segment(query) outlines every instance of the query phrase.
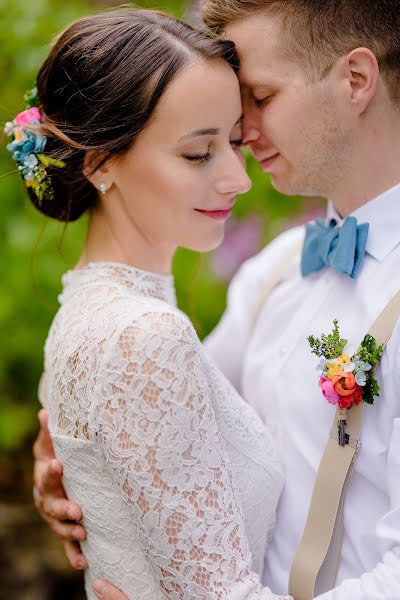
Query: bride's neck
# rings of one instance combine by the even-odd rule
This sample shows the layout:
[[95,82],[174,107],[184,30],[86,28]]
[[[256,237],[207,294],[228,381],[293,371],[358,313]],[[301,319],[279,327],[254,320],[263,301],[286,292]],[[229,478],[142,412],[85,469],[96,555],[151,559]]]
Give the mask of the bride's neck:
[[119,219],[119,215],[108,216],[100,209],[96,208],[90,213],[87,237],[84,247],[76,268],[81,268],[92,262],[117,262],[131,265],[142,270],[165,275],[172,274],[172,262],[175,248],[155,244],[145,237],[132,222],[123,215]]

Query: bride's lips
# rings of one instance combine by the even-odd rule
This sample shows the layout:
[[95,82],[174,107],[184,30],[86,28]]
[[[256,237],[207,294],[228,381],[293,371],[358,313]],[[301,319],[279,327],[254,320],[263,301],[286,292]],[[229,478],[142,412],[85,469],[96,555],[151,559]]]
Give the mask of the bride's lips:
[[204,215],[217,220],[224,220],[230,217],[232,212],[232,207],[230,207],[230,208],[218,210],[208,211],[209,210],[194,209],[198,212]]
[[279,153],[275,153],[277,154],[272,155],[269,157],[260,161],[260,165],[263,171],[268,172],[271,166],[279,156]]

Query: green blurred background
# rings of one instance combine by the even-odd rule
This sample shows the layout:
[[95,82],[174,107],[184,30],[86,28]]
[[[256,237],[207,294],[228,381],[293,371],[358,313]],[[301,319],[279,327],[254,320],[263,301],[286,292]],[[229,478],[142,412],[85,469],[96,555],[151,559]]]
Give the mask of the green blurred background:
[[[67,226],[50,222],[33,209],[27,200],[14,163],[6,150],[4,137],[0,146],[0,253],[1,257],[0,302],[0,599],[15,600],[82,599],[81,576],[68,570],[58,543],[37,516],[31,501],[31,447],[37,428],[37,387],[43,364],[43,347],[49,326],[56,311],[61,274],[73,266],[79,254],[85,236],[86,220]],[[241,263],[281,231],[321,213],[322,204],[314,200],[283,197],[273,190],[267,177],[261,173],[256,163],[247,155],[248,168],[254,188],[236,204],[234,217],[228,225],[225,243],[213,254],[200,256],[190,251],[179,251],[174,262],[179,305],[192,319],[201,338],[211,330],[224,310],[227,284]],[[0,0],[0,128],[24,108],[23,93],[33,86],[36,72],[48,51],[50,41],[57,31],[79,17],[120,3],[88,0]],[[196,4],[189,5],[183,0],[146,0],[136,3],[148,8],[160,8],[193,21],[196,10]]]

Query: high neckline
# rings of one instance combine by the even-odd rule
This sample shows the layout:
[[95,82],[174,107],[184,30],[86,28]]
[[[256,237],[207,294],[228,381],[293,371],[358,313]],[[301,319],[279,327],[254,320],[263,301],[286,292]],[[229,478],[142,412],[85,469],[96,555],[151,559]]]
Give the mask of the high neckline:
[[165,275],[143,270],[133,266],[123,263],[102,261],[100,262],[91,262],[82,268],[69,270],[63,275],[62,280],[65,292],[67,287],[84,286],[96,285],[100,282],[121,285],[132,290],[134,293],[158,299],[176,307],[176,296],[174,282],[174,277],[171,275]]

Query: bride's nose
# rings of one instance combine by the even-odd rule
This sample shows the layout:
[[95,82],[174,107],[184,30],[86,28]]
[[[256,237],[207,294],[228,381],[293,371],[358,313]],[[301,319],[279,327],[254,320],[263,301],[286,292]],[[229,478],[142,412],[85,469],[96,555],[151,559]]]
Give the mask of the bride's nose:
[[232,150],[229,159],[225,160],[219,177],[216,184],[217,193],[224,195],[229,195],[243,194],[249,191],[252,187],[252,183],[246,171],[244,158],[236,152]]

